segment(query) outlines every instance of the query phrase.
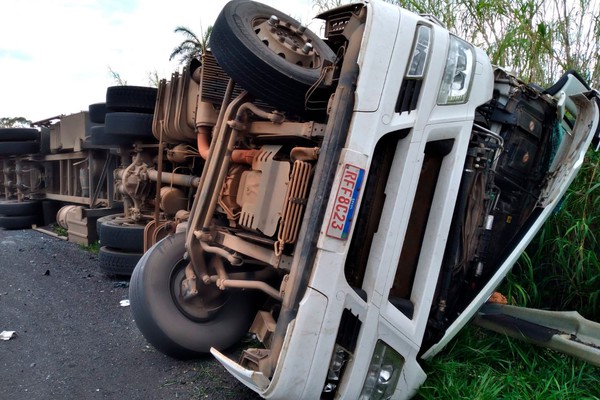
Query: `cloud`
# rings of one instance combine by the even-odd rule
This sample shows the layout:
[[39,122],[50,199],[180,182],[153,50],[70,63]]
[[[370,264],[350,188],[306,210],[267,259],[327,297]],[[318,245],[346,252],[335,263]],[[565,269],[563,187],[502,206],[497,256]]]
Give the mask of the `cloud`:
[[[167,77],[178,68],[177,62],[168,62],[168,56],[183,37],[172,32],[176,26],[186,26],[198,34],[212,24],[227,1],[172,0],[167,3],[143,0],[2,0],[3,22],[0,26],[0,117],[24,117],[35,121],[61,114],[70,114],[87,109],[89,104],[104,101],[106,87],[116,84],[109,72],[109,67],[132,85],[149,85],[148,75],[156,71],[160,77]],[[311,13],[311,0],[292,0],[282,5],[273,0],[265,0],[264,2],[307,22]]]

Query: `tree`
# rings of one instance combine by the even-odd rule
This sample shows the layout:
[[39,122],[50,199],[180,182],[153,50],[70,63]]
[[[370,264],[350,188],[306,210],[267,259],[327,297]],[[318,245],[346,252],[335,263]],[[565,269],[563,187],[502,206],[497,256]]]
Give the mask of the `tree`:
[[[524,80],[546,86],[553,84],[566,70],[575,69],[594,86],[600,86],[600,16],[597,11],[600,7],[600,0],[399,0],[385,0],[417,13],[431,14],[439,18],[450,31],[483,49],[487,52],[493,64],[510,68],[512,72]],[[321,9],[327,9],[340,4],[340,0],[313,0],[313,4]]]
[[185,38],[177,47],[175,47],[169,57],[169,61],[170,61],[178,57],[180,65],[188,65],[193,58],[200,59],[209,47],[209,40],[212,29],[210,25],[200,38],[192,31],[188,28],[183,26],[177,26],[173,32],[183,34]]
[[121,86],[126,86],[127,84],[127,80],[123,79],[118,72],[114,71],[109,65],[108,67],[108,71],[111,76],[113,79],[116,85]]
[[21,128],[30,127],[32,122],[32,121],[27,119],[23,117],[3,117],[1,118],[0,119],[0,128]]

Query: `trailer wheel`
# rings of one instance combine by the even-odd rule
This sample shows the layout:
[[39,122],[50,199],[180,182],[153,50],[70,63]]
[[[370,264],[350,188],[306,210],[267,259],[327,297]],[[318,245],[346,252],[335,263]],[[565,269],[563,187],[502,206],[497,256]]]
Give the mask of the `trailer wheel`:
[[33,141],[38,141],[40,136],[38,130],[33,128],[0,128],[0,142],[11,141],[21,141],[19,142],[35,140]]
[[115,214],[99,218],[97,221],[97,232],[102,246],[106,246],[112,248],[126,251],[143,252],[144,244],[144,233],[145,225],[138,224],[124,217],[124,214]]
[[104,128],[105,134],[144,137],[153,137],[152,128],[153,114],[149,114],[128,112],[113,112],[106,115]]
[[[311,87],[320,79],[321,69],[326,62],[333,62],[336,57],[334,53],[319,37],[309,30],[298,29],[301,25],[298,21],[279,11],[263,4],[247,1],[233,1],[226,4],[214,24],[211,36],[211,49],[219,64],[230,77],[255,96],[269,103],[290,111],[301,112],[305,110],[305,96]],[[323,93],[315,93],[316,100],[327,101]],[[321,104],[319,108],[325,108],[326,103]]]
[[107,112],[128,112],[153,113],[154,111],[157,95],[157,89],[152,87],[130,86],[114,86],[107,88],[106,97],[106,108]]
[[25,229],[29,229],[33,225],[39,223],[40,219],[40,215],[30,215],[8,216],[0,215],[0,227],[8,230]]
[[118,249],[114,249],[104,246],[99,249],[98,255],[99,265],[101,269],[105,274],[110,275],[131,276],[132,273],[137,263],[142,256],[142,252],[125,252]]
[[40,145],[39,141],[8,141],[0,143],[0,156],[14,156],[21,155],[36,154],[40,152]]
[[132,145],[136,140],[140,140],[142,139],[137,137],[131,136],[127,136],[111,134],[106,133],[103,124],[98,126],[93,126],[90,130],[91,134],[90,139],[91,146],[87,147],[100,146],[111,146]]
[[95,103],[89,105],[88,109],[90,122],[95,123],[102,124],[105,122],[106,110],[106,103]]
[[239,341],[247,331],[254,317],[255,309],[253,293],[242,291],[221,291],[214,285],[197,284],[201,294],[189,301],[185,301],[181,294],[181,283],[185,276],[184,271],[188,262],[183,259],[185,248],[185,232],[165,237],[146,252],[137,265],[131,278],[129,294],[133,316],[138,327],[148,341],[161,352],[172,357],[186,359],[200,356],[209,352],[210,348],[225,349]]
[[0,201],[0,215],[5,216],[39,216],[41,211],[41,204],[39,201],[25,200],[27,201],[8,200]]

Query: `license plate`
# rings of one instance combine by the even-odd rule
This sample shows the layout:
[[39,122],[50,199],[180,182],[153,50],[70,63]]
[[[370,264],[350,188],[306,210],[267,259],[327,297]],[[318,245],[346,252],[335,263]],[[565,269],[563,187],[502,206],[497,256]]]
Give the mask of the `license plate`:
[[359,196],[363,181],[364,173],[364,169],[345,163],[342,177],[340,181],[333,207],[326,232],[327,236],[343,240],[347,240],[356,208],[356,203]]

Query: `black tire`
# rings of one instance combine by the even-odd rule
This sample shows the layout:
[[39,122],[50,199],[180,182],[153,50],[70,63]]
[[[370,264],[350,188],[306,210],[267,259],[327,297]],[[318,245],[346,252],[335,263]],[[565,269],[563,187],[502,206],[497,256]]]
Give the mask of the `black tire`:
[[64,204],[64,203],[54,200],[42,200],[42,213],[44,225],[46,226],[56,222],[56,217],[59,210]]
[[0,227],[8,230],[25,229],[29,229],[32,225],[40,223],[40,216],[38,215],[9,216],[0,215]]
[[87,147],[100,146],[111,146],[132,145],[137,138],[131,136],[113,135],[105,133],[104,126],[95,126],[90,128],[91,135],[90,140],[91,146]]
[[40,135],[38,130],[33,128],[0,128],[0,142],[11,141],[21,142],[28,141],[35,141],[39,140]]
[[96,226],[101,245],[125,251],[143,252],[144,246],[144,233],[145,225],[137,224],[124,218],[124,214],[117,214],[98,218]]
[[39,153],[44,155],[49,154],[51,153],[50,142],[51,141],[50,136],[50,129],[46,127],[42,127],[40,131],[40,149]]
[[42,210],[41,206],[41,202],[37,201],[28,200],[24,201],[10,200],[4,200],[0,202],[0,215],[7,216],[31,216],[29,215],[39,216]]
[[21,155],[36,154],[40,152],[40,145],[39,141],[9,141],[0,143],[0,156],[14,156]]
[[107,88],[106,97],[106,108],[107,112],[128,112],[153,113],[155,107],[157,95],[157,89],[149,87],[129,86],[114,86]]
[[[333,51],[316,35],[307,29],[303,34],[296,31],[300,23],[287,15],[271,7],[251,1],[231,1],[225,5],[214,24],[211,36],[211,49],[219,64],[228,75],[250,93],[268,103],[284,110],[302,112],[305,108],[305,93],[320,79],[321,67],[326,61],[332,62],[336,59]],[[274,14],[280,22],[274,35],[256,24],[268,20]],[[290,46],[276,44],[276,33],[280,33],[295,41],[300,45],[298,50],[292,50]],[[314,49],[307,55],[303,55],[301,48],[309,41]],[[317,98],[324,98],[323,93],[314,93]],[[279,55],[286,55],[289,60]],[[285,24],[291,23],[291,28]]]
[[88,113],[90,122],[95,123],[102,124],[105,122],[106,108],[106,103],[95,103],[89,105],[88,109]]
[[105,246],[102,246],[99,250],[98,256],[100,269],[107,275],[132,276],[131,275],[136,265],[142,256],[142,252],[124,252],[117,249],[113,249]]
[[116,135],[120,135],[142,137],[153,137],[152,128],[153,114],[136,113],[128,112],[114,112],[106,115],[104,130],[105,134]]
[[[225,349],[239,341],[247,331],[253,319],[256,309],[252,293],[241,291],[225,291],[216,295],[220,306],[204,317],[194,317],[191,313],[207,313],[206,309],[198,303],[192,304],[182,301],[177,289],[188,261],[182,260],[185,249],[185,233],[179,233],[167,237],[157,243],[144,254],[135,269],[131,278],[129,293],[131,308],[137,326],[148,341],[161,352],[169,356],[182,359],[198,357],[209,352],[210,348]],[[213,296],[218,289],[213,285],[207,287],[200,283],[198,289],[208,296]],[[203,301],[197,297],[195,301]]]

